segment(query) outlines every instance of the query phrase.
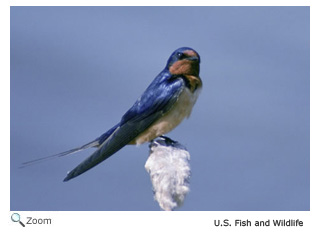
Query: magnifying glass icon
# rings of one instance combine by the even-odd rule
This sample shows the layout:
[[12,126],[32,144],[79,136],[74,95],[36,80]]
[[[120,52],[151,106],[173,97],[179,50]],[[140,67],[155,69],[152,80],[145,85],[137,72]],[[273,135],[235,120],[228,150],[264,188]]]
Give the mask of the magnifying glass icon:
[[11,216],[11,220],[14,222],[19,222],[21,226],[25,227],[25,226],[20,220],[20,215],[17,213],[13,213]]

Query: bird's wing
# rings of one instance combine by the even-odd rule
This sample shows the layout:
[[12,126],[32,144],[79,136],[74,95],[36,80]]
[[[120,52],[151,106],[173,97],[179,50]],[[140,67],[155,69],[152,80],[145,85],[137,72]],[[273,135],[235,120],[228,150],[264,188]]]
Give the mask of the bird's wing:
[[144,93],[128,111],[123,117],[119,125],[110,136],[108,136],[99,148],[89,157],[68,173],[64,181],[67,181],[81,174],[90,169],[111,156],[131,141],[150,126],[163,115],[170,110],[173,105],[177,100],[183,89],[184,85],[183,80],[179,78],[171,80],[161,80],[156,78],[147,89]]

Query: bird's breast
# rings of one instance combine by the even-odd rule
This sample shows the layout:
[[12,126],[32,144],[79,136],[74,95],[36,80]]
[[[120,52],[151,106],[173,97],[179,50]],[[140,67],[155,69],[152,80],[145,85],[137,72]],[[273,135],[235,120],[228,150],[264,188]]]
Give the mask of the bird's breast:
[[154,123],[145,131],[133,140],[130,144],[141,144],[152,140],[161,135],[165,134],[169,132],[181,123],[183,119],[190,116],[193,107],[197,99],[201,89],[199,88],[192,92],[189,88],[184,88],[177,101],[170,110]]

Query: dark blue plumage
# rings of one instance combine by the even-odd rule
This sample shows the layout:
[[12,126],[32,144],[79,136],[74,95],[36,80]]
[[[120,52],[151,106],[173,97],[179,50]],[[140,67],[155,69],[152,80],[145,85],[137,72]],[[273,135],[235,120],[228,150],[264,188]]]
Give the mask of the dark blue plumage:
[[[203,85],[199,76],[199,68],[200,58],[197,52],[192,49],[187,47],[183,47],[174,51],[168,60],[165,68],[154,80],[148,87],[138,100],[134,104],[124,115],[119,123],[104,134],[92,142],[95,146],[98,141],[98,149],[89,157],[81,163],[67,175],[64,181],[69,180],[79,175],[103,161],[115,153],[127,144],[138,144],[149,141],[159,136],[164,132],[168,132],[181,122],[184,117],[188,117],[199,93],[191,92],[197,89],[197,87]],[[197,86],[191,91],[190,85],[194,85],[195,81]],[[175,113],[175,108],[179,109],[179,113]],[[194,100],[192,95],[195,95]]]
[[[119,123],[93,141],[82,146],[50,157],[62,156],[74,153],[90,147],[95,147],[99,148],[91,155],[70,172],[68,174],[64,181],[69,180],[81,174],[95,166],[111,156],[127,144],[139,144],[150,141],[170,131],[178,125],[184,118],[189,116],[193,106],[197,98],[202,85],[202,82],[199,76],[199,68],[200,58],[198,53],[192,49],[187,47],[182,47],[173,52],[169,58],[163,71],[159,73],[141,96],[128,111],[124,114]],[[25,163],[26,166],[34,161]],[[48,157],[36,160],[37,161],[48,158]]]

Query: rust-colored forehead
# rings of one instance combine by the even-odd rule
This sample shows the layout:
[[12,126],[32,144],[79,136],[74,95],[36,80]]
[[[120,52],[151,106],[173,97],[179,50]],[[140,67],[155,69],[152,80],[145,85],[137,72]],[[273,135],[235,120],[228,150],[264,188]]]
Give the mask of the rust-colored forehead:
[[191,50],[185,50],[183,53],[189,57],[195,56],[198,57],[197,53],[195,51]]

